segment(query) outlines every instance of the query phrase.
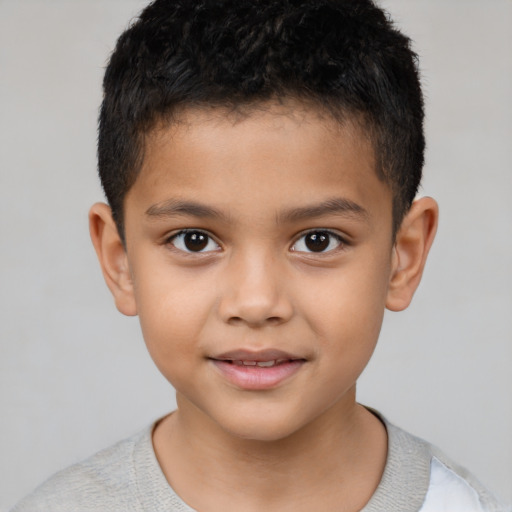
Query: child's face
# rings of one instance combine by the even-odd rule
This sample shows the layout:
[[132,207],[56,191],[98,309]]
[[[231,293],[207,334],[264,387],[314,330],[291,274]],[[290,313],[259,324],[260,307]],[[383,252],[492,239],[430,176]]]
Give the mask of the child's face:
[[146,344],[157,366],[177,390],[180,412],[218,425],[226,431],[245,438],[268,440],[281,438],[332,413],[349,413],[354,404],[355,383],[373,352],[380,329],[394,263],[392,244],[391,191],[377,176],[371,147],[353,126],[342,127],[308,110],[289,110],[275,106],[238,121],[221,111],[189,111],[180,123],[156,132],[148,139],[143,168],[125,200],[126,253],[133,285],[133,309],[139,315]]

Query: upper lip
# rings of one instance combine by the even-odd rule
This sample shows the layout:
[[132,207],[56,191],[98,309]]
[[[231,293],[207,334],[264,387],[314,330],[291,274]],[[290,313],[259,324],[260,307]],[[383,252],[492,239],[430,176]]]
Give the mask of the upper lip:
[[255,361],[257,362],[277,360],[301,360],[305,358],[276,349],[269,349],[254,351],[243,349],[237,349],[220,354],[211,358],[215,360],[234,361]]

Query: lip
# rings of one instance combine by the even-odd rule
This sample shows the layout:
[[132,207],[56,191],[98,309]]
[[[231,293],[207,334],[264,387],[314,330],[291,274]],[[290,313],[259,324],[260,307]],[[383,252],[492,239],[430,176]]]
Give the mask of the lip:
[[[241,349],[227,352],[209,358],[214,366],[226,380],[240,389],[249,390],[268,390],[276,387],[297,373],[306,361],[305,359],[283,351],[275,349],[270,349],[258,351],[253,351]],[[278,362],[272,366],[260,366],[256,364],[271,361]],[[241,361],[255,363],[250,365],[243,365]]]
[[245,361],[265,361],[285,359],[286,360],[296,360],[303,359],[302,357],[276,349],[269,349],[254,351],[243,349],[237,349],[214,356],[212,359],[230,361],[240,360]]

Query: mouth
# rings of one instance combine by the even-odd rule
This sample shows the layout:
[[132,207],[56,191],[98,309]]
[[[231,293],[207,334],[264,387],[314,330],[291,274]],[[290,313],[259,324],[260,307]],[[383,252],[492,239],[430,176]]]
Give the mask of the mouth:
[[241,360],[225,361],[238,366],[245,366],[252,367],[256,366],[262,368],[268,368],[294,361],[291,359],[279,359],[277,360],[260,361],[248,360]]
[[298,373],[306,361],[306,359],[277,350],[267,350],[255,352],[243,350],[237,350],[209,358],[215,367],[226,380],[238,388],[246,390],[266,390],[274,388]]

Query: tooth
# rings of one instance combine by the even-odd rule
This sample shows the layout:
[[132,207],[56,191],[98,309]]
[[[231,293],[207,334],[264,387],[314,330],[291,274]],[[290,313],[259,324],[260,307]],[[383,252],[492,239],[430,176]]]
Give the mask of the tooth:
[[256,361],[242,361],[243,365],[248,366],[255,366],[257,364]]
[[265,361],[257,362],[257,365],[260,367],[269,367],[274,366],[276,362],[275,360],[270,360],[272,361]]

